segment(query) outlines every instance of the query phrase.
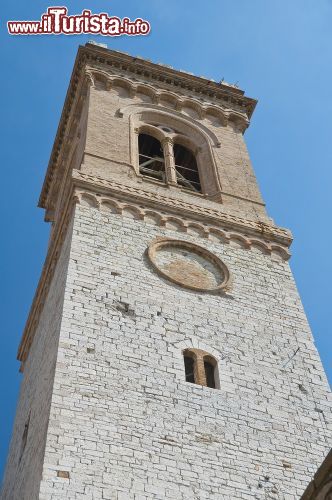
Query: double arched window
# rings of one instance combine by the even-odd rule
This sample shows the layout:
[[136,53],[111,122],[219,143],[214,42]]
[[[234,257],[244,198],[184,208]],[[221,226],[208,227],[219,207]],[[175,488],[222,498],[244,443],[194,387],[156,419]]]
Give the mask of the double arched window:
[[202,192],[200,177],[195,154],[190,149],[169,137],[164,138],[162,142],[153,136],[146,133],[140,133],[138,137],[139,161],[139,170],[140,174],[172,185],[177,185],[196,192]]
[[216,359],[207,352],[197,349],[186,349],[183,354],[186,381],[192,383],[213,388],[219,388],[219,379],[217,363]]

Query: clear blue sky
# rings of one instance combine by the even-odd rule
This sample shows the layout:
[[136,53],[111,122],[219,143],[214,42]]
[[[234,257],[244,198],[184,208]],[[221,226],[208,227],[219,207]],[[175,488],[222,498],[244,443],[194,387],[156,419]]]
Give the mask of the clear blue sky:
[[[332,0],[210,0],[203,2],[195,0],[86,1],[65,2],[71,14],[76,14],[84,8],[130,18],[142,17],[151,21],[152,31],[148,37],[132,38],[94,38],[113,48],[219,80],[224,77],[227,82],[238,82],[250,97],[258,98],[259,102],[246,137],[252,160],[269,213],[279,225],[291,228],[295,237],[291,264],[325,369],[332,380],[330,324],[332,267],[330,254],[332,246],[331,216],[332,150]],[[0,470],[4,464],[14,415],[20,379],[16,352],[32,300],[46,252],[49,227],[43,220],[43,211],[36,207],[78,45],[86,42],[91,36],[10,37],[6,32],[5,22],[9,19],[38,19],[50,4],[36,0],[32,2],[17,0],[2,4],[0,30],[2,59],[1,84],[2,110],[1,154],[2,158],[1,235],[1,319],[2,329],[0,358]]]

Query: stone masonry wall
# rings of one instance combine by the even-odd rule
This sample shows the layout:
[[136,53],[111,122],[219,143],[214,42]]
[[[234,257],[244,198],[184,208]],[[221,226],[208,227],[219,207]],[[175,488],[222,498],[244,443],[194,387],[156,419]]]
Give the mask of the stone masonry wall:
[[[44,453],[50,406],[60,327],[62,318],[62,311],[70,247],[72,229],[69,227],[54,274],[52,284],[44,306],[27,361],[25,365],[16,414],[1,496],[1,500],[33,500],[38,498],[40,481],[43,467]],[[29,424],[26,445],[23,452],[22,445],[22,440],[24,429],[29,418]]]
[[[81,499],[127,500],[168,499],[298,499],[327,452],[326,425],[330,418],[326,379],[316,351],[288,263],[255,249],[251,250],[165,229],[143,222],[79,204],[75,210],[75,219],[48,430],[40,494],[33,493],[23,498],[46,500]],[[146,248],[158,235],[191,241],[213,252],[226,263],[233,277],[233,286],[227,296],[193,292],[168,282],[155,273],[145,255]],[[212,354],[218,361],[220,391],[185,382],[182,350],[189,347],[199,348]],[[48,350],[53,360],[56,348],[54,336],[50,334],[51,346]],[[28,359],[37,364],[37,353],[32,351]]]
[[[133,136],[133,132],[128,116],[120,117],[118,111],[131,105],[133,114],[140,109],[144,109],[144,103],[137,98],[133,99],[128,96],[119,95],[114,91],[91,90],[90,95],[86,142],[86,153],[82,167],[83,172],[114,181],[137,185],[137,179],[131,166],[131,155],[130,130]],[[224,212],[233,215],[237,215],[250,219],[267,221],[267,217],[263,202],[252,167],[244,139],[243,134],[232,127],[213,124],[206,120],[199,121],[168,108],[160,106],[161,111],[175,114],[173,118],[185,119],[189,123],[208,128],[220,140],[220,147],[213,146],[213,151],[216,161],[217,172],[222,184],[223,198],[223,204],[219,204],[218,208]],[[145,178],[144,183],[144,189],[164,195],[166,190],[176,198],[207,207],[216,208],[216,204],[212,201],[197,196],[193,199],[192,193],[156,183],[150,183]],[[166,116],[164,125],[169,126],[170,118]],[[205,169],[200,175],[207,176]]]

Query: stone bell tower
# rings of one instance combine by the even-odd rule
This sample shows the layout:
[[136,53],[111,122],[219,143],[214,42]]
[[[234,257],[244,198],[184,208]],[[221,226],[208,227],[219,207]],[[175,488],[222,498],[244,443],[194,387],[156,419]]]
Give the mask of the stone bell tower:
[[275,225],[267,215],[242,137],[257,103],[234,85],[218,83],[90,43],[79,48],[39,203],[52,227],[47,257],[18,352],[23,378],[2,492],[2,500],[129,499],[298,499],[327,451],[327,426],[330,419],[327,383],[288,263],[291,233]]

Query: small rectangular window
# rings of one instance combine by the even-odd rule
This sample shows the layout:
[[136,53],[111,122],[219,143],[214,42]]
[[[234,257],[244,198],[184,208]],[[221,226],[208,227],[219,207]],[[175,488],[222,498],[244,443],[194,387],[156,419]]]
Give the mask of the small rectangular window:
[[204,366],[206,381],[207,387],[213,388],[217,387],[215,385],[215,376],[214,374],[215,368],[210,362],[206,361],[204,361]]
[[194,370],[194,359],[188,356],[184,356],[185,374],[187,383],[188,382],[195,383]]

